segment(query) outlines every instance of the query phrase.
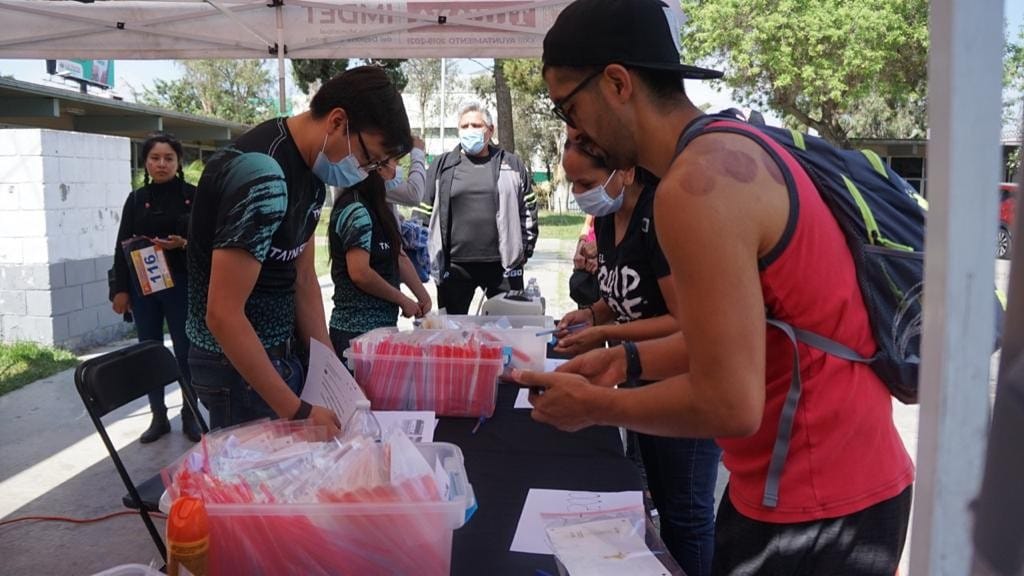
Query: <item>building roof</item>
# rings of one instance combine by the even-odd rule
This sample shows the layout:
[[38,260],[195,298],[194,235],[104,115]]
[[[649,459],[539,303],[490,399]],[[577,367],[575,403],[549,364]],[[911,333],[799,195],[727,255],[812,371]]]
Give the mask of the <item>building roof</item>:
[[243,134],[250,126],[213,118],[196,116],[144,105],[0,77],[0,126],[41,128],[123,136],[142,140],[155,131],[165,131],[173,134],[184,143],[206,147],[218,147]]

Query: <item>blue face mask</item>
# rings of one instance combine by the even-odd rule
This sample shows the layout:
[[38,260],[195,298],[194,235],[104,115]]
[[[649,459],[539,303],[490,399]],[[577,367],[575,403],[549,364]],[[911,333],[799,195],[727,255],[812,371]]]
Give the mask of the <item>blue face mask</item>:
[[478,154],[483,151],[486,144],[484,137],[486,131],[475,129],[459,130],[459,135],[460,143],[464,151],[469,154]]
[[605,183],[579,195],[575,195],[575,200],[580,209],[589,214],[595,216],[603,216],[615,213],[621,208],[624,200],[624,184],[617,197],[613,198],[607,194],[606,187],[610,182],[616,172],[614,170]]
[[312,168],[313,173],[325,183],[329,185],[341,188],[347,188],[353,186],[368,177],[368,173],[360,167],[358,162],[351,150],[351,141],[346,128],[346,138],[349,144],[349,154],[337,162],[330,162],[324,151],[326,146],[327,136],[325,135],[324,145],[318,155]]
[[385,182],[385,188],[387,192],[389,192],[399,187],[404,181],[401,168],[396,168],[396,172],[395,177]]

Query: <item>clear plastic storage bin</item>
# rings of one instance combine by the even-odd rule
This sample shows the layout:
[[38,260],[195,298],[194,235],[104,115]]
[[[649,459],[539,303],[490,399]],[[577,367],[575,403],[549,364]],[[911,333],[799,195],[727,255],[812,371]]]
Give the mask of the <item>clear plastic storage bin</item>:
[[418,330],[411,332],[399,332],[393,329],[377,329],[353,340],[345,355],[356,379],[376,410],[433,410],[439,416],[477,417],[494,415],[497,393],[497,381],[506,363],[506,351],[503,344],[475,331],[453,330]]
[[506,353],[509,360],[509,368],[537,371],[543,371],[548,342],[552,339],[550,333],[539,333],[549,331],[555,327],[555,321],[549,316],[491,316],[445,315],[438,318],[445,327],[458,327],[478,330],[483,338],[492,342],[497,342],[507,347]]
[[476,508],[476,501],[467,477],[461,451],[457,446],[446,443],[423,443],[416,446],[433,468],[439,462],[450,488],[445,502],[366,502],[283,504],[229,504],[205,503],[210,528],[209,575],[264,574],[267,566],[288,565],[292,574],[336,574],[341,575],[398,574],[445,575],[450,573],[453,531],[462,526]]

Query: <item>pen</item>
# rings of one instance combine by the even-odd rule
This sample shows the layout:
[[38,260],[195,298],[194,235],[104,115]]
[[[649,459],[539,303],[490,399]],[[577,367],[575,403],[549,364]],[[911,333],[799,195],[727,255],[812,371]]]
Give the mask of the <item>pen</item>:
[[[580,330],[589,326],[589,323],[583,322],[581,323],[573,324],[565,328],[564,329],[565,330],[571,333]],[[539,332],[536,333],[536,336],[540,336],[557,333],[563,328],[556,328]]]
[[476,434],[480,427],[486,419],[485,415],[481,417],[479,417],[478,421],[474,427],[471,432],[471,434]]

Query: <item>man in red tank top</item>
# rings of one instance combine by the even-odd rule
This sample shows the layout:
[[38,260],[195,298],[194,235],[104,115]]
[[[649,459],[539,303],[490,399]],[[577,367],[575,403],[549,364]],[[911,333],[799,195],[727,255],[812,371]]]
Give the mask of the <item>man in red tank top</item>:
[[[776,498],[769,498],[765,482],[794,365],[790,341],[779,331],[766,327],[766,311],[774,317],[845,344],[866,357],[876,351],[851,255],[835,220],[796,159],[753,127],[728,120],[732,132],[715,131],[713,124],[679,153],[676,145],[688,125],[703,114],[686,98],[682,78],[718,78],[721,73],[680,64],[669,7],[659,0],[576,0],[562,12],[544,40],[544,75],[556,115],[580,132],[583,144],[613,167],[641,166],[663,179],[656,193],[655,212],[674,222],[658,228],[658,238],[674,275],[680,332],[664,339],[595,351],[569,362],[556,374],[519,373],[521,382],[544,389],[531,397],[534,418],[570,431],[593,425],[616,425],[652,435],[717,438],[731,479],[717,518],[714,574],[894,574],[901,555],[909,519],[913,466],[892,421],[892,403],[887,389],[868,366],[845,361],[800,343],[799,368],[803,383]],[[641,378],[661,381],[637,389],[615,385]]]

